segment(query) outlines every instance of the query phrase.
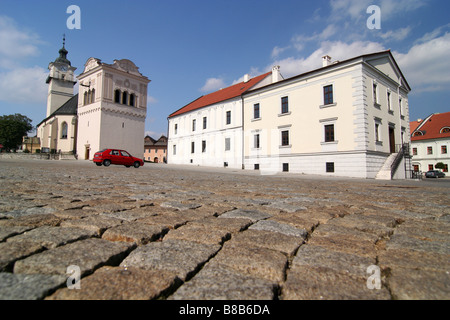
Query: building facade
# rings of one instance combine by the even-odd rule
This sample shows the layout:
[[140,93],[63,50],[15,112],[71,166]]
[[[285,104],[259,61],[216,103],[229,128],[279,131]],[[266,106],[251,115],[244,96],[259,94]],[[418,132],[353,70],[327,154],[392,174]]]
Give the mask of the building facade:
[[168,116],[169,127],[168,148],[168,164],[187,164],[216,167],[226,167],[242,169],[243,161],[243,94],[251,89],[266,85],[280,79],[279,69],[275,68],[273,71],[253,78],[246,75],[244,81],[231,86],[201,97]]
[[408,95],[411,89],[389,50],[365,55],[342,61],[332,62],[329,56],[323,57],[323,67],[284,80],[279,73],[279,67],[272,70],[272,77],[268,74],[262,75],[258,82],[232,97],[209,103],[207,96],[222,96],[234,87],[226,88],[197,100],[169,116],[169,163],[241,168],[252,170],[260,170],[261,174],[274,174],[280,172],[288,172],[364,178],[390,179],[407,177],[408,168],[406,146],[410,143]]
[[144,140],[144,155],[143,160],[156,163],[167,163],[167,137],[163,135],[157,140],[156,140],[149,136],[146,136]]
[[78,120],[78,132],[77,145],[78,159],[92,159],[95,152],[107,148],[125,149],[134,156],[141,157],[144,146],[143,138],[145,134],[145,122],[147,111],[147,90],[150,80],[141,74],[135,64],[128,59],[114,60],[114,64],[106,64],[95,58],[88,58],[83,73],[78,76],[80,86],[77,112]]
[[[403,76],[390,51],[387,51],[358,57],[344,61],[332,63],[329,56],[323,57],[323,67],[246,93],[244,97],[244,147],[245,157],[244,164],[246,169],[258,169],[267,174],[287,172],[366,178],[377,178],[383,167],[393,162],[403,144],[409,143],[409,124],[408,95],[410,88]],[[390,179],[397,174],[400,179],[405,177],[405,170],[401,169],[395,173],[388,170],[386,178]]]
[[[425,172],[431,170],[439,170],[448,173],[448,169],[450,165],[450,112],[439,114],[432,114],[425,119],[411,122],[411,140],[412,162],[413,168],[415,172]],[[443,168],[435,167],[439,163],[443,163]]]

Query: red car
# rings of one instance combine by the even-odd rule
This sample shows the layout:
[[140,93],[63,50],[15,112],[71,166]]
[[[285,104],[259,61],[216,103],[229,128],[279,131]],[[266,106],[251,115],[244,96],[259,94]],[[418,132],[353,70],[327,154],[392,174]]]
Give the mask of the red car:
[[95,153],[93,161],[97,166],[101,166],[102,164],[107,167],[112,164],[117,165],[124,165],[127,167],[133,166],[137,168],[144,165],[143,160],[132,156],[127,151],[116,149],[105,149]]

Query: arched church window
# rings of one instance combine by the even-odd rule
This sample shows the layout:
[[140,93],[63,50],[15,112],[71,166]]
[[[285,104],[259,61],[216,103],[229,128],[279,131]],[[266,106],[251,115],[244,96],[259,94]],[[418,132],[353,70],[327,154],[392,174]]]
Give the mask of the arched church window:
[[61,126],[61,139],[67,139],[68,131],[68,126],[66,122],[63,122]]
[[83,105],[87,105],[88,103],[88,92],[85,92],[84,94],[84,98]]
[[128,94],[125,90],[125,92],[123,92],[122,99],[122,104],[127,105],[128,103]]
[[130,100],[129,102],[130,106],[135,106],[135,95],[133,94],[130,95]]
[[120,103],[121,98],[121,94],[120,90],[116,89],[115,91],[115,95],[114,102],[116,103]]

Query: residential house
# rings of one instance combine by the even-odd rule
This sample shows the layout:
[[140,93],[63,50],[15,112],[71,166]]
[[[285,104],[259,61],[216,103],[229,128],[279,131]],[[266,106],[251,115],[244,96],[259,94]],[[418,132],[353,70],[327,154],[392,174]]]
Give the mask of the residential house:
[[450,163],[450,112],[445,113],[438,113],[430,115],[425,119],[411,122],[411,139],[412,161],[412,165],[415,172],[425,172],[431,170],[436,170],[437,163],[441,163],[445,166],[441,170],[447,173]]
[[148,161],[156,163],[167,163],[167,137],[163,135],[157,140],[156,140],[149,136],[146,136],[144,140],[144,158],[143,156],[144,161]]

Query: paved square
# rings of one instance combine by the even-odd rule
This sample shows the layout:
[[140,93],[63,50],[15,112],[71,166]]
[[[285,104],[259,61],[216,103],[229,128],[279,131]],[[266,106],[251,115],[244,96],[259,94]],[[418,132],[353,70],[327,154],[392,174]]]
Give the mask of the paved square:
[[[0,164],[0,280],[0,299],[262,299],[450,299],[450,179],[414,181],[380,181],[288,174],[262,176],[256,171],[248,171],[148,164],[138,169],[117,166],[97,167],[90,161],[2,160]],[[78,264],[81,271],[80,290],[68,289],[66,268]]]

